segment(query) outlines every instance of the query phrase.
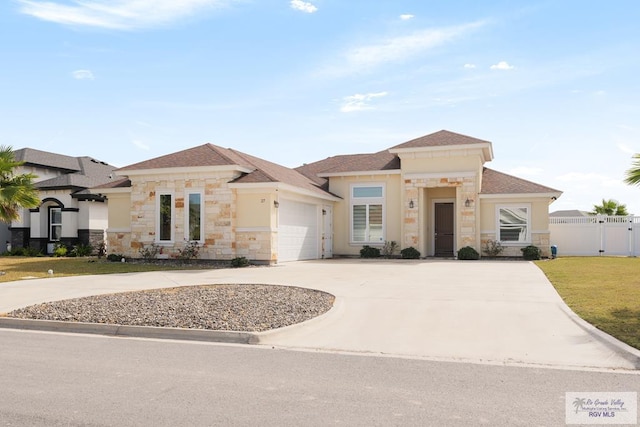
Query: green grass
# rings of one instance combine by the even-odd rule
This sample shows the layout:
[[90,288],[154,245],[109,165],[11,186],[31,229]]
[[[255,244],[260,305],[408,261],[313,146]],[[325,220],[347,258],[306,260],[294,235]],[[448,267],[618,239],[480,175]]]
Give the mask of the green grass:
[[153,264],[109,262],[104,259],[88,258],[17,257],[10,256],[1,256],[0,261],[0,268],[5,274],[0,276],[0,282],[23,280],[27,278],[38,278],[51,277],[47,271],[51,269],[54,273],[53,277],[101,274],[122,273],[140,272],[164,270],[177,270],[211,268],[206,266],[194,264],[193,266],[187,265],[163,264]]
[[536,262],[570,308],[583,319],[620,340],[640,350],[640,258],[594,257],[567,257],[553,260]]

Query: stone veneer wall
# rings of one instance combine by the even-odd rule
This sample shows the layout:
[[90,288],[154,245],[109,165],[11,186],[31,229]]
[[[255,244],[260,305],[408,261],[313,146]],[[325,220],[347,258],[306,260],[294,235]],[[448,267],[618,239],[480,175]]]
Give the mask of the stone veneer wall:
[[204,242],[200,249],[199,259],[233,259],[236,255],[235,224],[236,214],[235,191],[229,188],[227,183],[236,177],[232,173],[209,174],[205,177],[172,177],[156,180],[151,177],[139,179],[133,176],[131,198],[131,233],[109,233],[108,252],[122,253],[127,256],[138,257],[140,249],[156,242],[156,195],[165,191],[173,193],[174,213],[174,244],[162,244],[162,253],[169,256],[176,255],[187,243],[184,238],[185,230],[185,196],[189,189],[204,190]]
[[[542,256],[546,258],[550,257],[550,232],[534,233],[533,231],[532,236],[532,245],[536,246],[541,250]],[[518,246],[503,246],[504,250],[501,255],[507,257],[522,257],[522,250],[520,249],[528,245],[520,245]],[[483,249],[488,241],[496,239],[496,233],[481,233],[481,242]]]
[[[463,176],[459,177],[439,178],[420,178],[404,179],[405,200],[419,200],[420,189],[426,188],[449,187],[459,187],[460,191],[456,191],[456,208],[460,215],[458,219],[456,232],[458,249],[465,246],[471,246],[480,251],[476,246],[476,218],[478,201],[477,186],[477,178],[473,176]],[[403,247],[418,247],[421,236],[420,229],[419,218],[419,207],[410,209],[405,202],[404,217],[404,232]],[[475,201],[467,208],[464,202],[468,199]]]
[[238,257],[242,256],[251,260],[262,261],[267,261],[270,263],[277,261],[277,255],[275,249],[277,247],[276,242],[277,236],[275,232],[269,231],[238,231],[236,234],[237,243],[236,244],[236,254]]

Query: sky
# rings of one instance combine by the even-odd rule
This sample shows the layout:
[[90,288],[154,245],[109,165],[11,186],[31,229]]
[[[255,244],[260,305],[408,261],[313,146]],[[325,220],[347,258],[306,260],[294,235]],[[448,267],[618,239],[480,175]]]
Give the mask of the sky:
[[74,156],[90,156],[119,167],[206,143],[236,149],[292,168],[334,155],[376,152],[442,129],[492,141],[495,158],[485,166],[564,191],[562,196],[550,206],[550,211],[569,209],[590,210],[605,197],[625,204],[630,212],[640,215],[640,188],[622,183],[640,144],[640,1],[614,0],[608,2],[512,0],[457,1],[261,0],[7,0],[0,2],[0,145],[27,147]]

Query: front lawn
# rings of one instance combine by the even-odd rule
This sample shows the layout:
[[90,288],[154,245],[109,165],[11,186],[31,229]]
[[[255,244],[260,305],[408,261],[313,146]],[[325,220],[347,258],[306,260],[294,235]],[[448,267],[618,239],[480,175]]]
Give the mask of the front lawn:
[[163,264],[155,264],[110,262],[103,259],[81,257],[80,258],[27,257],[4,256],[0,258],[0,272],[5,272],[0,277],[0,282],[4,282],[34,278],[52,277],[47,271],[53,270],[53,277],[83,275],[140,272],[163,270],[181,270],[199,268],[212,268],[211,266],[197,265],[180,265],[167,263]]
[[570,308],[583,319],[620,340],[640,350],[640,258],[606,257],[567,257],[553,260],[537,261],[536,264],[544,273]]

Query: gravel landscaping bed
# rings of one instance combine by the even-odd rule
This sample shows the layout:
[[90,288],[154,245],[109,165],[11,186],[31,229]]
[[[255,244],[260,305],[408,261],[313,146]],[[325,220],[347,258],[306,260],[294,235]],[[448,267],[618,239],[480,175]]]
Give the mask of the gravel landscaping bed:
[[333,306],[334,295],[316,290],[284,286],[235,284],[180,287],[94,296],[35,305],[9,312],[6,316],[16,318],[127,325],[168,327],[254,332],[270,330],[302,322],[323,314]]

